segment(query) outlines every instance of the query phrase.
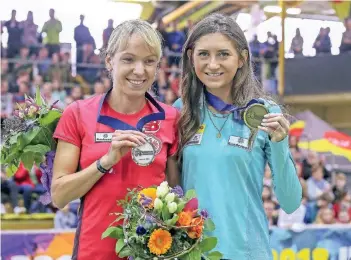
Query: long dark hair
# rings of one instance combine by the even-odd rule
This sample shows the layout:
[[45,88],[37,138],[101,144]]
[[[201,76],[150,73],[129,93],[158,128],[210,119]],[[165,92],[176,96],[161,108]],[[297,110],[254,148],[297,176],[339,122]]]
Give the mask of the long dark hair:
[[249,52],[249,47],[247,41],[243,32],[237,23],[230,17],[220,14],[213,14],[208,16],[195,25],[189,33],[188,38],[183,47],[182,58],[182,64],[181,97],[183,105],[181,115],[178,123],[180,139],[179,152],[180,155],[186,143],[192,138],[199,128],[201,118],[199,101],[203,91],[204,86],[198,78],[192,65],[192,61],[188,56],[188,51],[193,50],[197,41],[203,36],[215,33],[220,33],[232,40],[237,50],[238,55],[243,62],[243,66],[237,71],[233,81],[231,95],[235,105],[243,106],[249,102],[252,98],[260,98],[271,99],[263,90],[256,79],[253,72],[250,56],[249,54],[246,61],[243,55],[243,51]]

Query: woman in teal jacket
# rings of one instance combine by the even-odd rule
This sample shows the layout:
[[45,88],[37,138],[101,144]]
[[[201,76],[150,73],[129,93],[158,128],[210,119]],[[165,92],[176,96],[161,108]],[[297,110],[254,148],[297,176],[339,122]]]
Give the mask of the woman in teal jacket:
[[182,166],[182,184],[185,190],[195,189],[199,199],[200,207],[208,210],[216,225],[216,229],[212,235],[218,237],[217,249],[222,252],[224,259],[239,260],[264,260],[273,259],[269,243],[269,228],[262,201],[263,175],[267,162],[272,170],[274,190],[281,207],[286,213],[292,213],[299,207],[302,196],[302,190],[288,146],[288,137],[289,123],[282,114],[280,107],[264,94],[253,76],[248,45],[243,32],[233,19],[219,14],[213,14],[200,21],[191,31],[183,49],[182,70],[181,98],[173,105],[182,110],[179,122],[180,140],[180,155]]

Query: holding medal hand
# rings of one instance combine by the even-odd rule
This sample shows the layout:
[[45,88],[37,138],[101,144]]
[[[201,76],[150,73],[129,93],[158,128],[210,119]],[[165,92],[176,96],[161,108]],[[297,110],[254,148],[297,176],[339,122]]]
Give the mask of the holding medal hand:
[[277,113],[269,113],[271,114],[266,114],[263,119],[261,125],[263,126],[258,126],[259,129],[264,131],[268,133],[272,142],[279,142],[283,140],[288,134],[290,125],[289,121],[285,118],[283,114]]
[[119,162],[120,159],[126,155],[131,148],[138,147],[143,145],[147,142],[145,138],[148,137],[143,133],[138,131],[132,130],[116,130],[113,134],[110,148],[108,152],[105,156],[101,158],[101,163],[104,168],[112,168],[115,164]]

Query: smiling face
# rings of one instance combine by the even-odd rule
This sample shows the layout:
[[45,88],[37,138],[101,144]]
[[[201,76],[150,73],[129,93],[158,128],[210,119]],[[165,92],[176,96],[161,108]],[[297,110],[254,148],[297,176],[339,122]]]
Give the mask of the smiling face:
[[240,59],[234,43],[226,36],[220,33],[215,33],[209,34],[203,36],[196,42],[194,50],[192,54],[196,75],[209,90],[214,89],[231,89],[233,82],[233,80],[239,67],[243,65]]
[[147,44],[143,38],[136,34],[133,34],[130,38],[126,47],[122,51],[117,51],[113,57],[107,59],[107,63],[111,65],[114,85],[121,92],[129,96],[137,96],[144,95],[147,90],[151,87],[154,81],[158,62],[158,58],[154,50],[149,46]]

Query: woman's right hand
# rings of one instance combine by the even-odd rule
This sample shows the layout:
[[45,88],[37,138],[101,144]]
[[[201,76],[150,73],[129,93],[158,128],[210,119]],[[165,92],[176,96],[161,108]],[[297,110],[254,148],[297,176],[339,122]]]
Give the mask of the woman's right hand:
[[101,165],[106,169],[112,168],[115,164],[119,162],[122,157],[126,155],[131,148],[141,146],[147,142],[145,138],[148,137],[143,133],[138,131],[130,130],[117,130],[113,133],[110,148],[107,154],[101,158]]

